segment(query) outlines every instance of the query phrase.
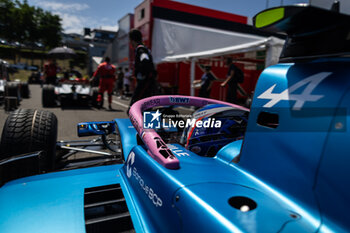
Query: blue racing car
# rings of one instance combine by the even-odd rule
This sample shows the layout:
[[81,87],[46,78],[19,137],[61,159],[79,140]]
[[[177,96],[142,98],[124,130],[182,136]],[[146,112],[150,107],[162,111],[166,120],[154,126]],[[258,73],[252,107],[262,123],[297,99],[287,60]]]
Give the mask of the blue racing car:
[[[266,10],[254,16],[254,24],[257,28],[288,35],[279,64],[266,68],[259,78],[250,110],[231,104],[211,99],[185,96],[155,96],[138,101],[130,109],[129,118],[102,122],[84,122],[77,125],[78,135],[82,137],[96,135],[94,139],[75,141],[57,141],[57,119],[51,112],[36,110],[18,110],[10,114],[5,124],[1,140],[0,183],[0,233],[45,233],[68,232],[76,233],[145,232],[350,232],[350,189],[347,185],[350,178],[350,142],[349,105],[350,97],[350,82],[347,77],[350,72],[350,39],[350,16],[331,11],[304,5],[279,7]],[[196,107],[196,111],[188,113],[187,105]]]

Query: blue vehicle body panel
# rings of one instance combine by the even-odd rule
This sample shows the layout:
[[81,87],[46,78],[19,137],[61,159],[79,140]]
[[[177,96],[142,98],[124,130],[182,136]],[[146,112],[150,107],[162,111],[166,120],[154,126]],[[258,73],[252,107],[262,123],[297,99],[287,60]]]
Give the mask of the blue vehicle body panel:
[[137,133],[132,124],[128,118],[122,119],[117,119],[116,117],[115,121],[117,124],[118,131],[119,131],[122,148],[123,152],[124,160],[126,160],[126,157],[130,152],[133,146],[137,145]]
[[24,178],[13,181],[6,184],[0,189],[0,228],[2,233],[16,233],[20,232],[37,233],[73,232],[78,233],[85,233],[84,206],[84,189],[92,187],[120,183],[124,193],[133,221],[134,226],[136,231],[142,232],[138,217],[133,207],[133,202],[124,185],[119,170],[122,165],[112,165],[108,166],[104,166],[52,173]]
[[349,187],[350,171],[349,167],[350,163],[349,151],[350,151],[349,137],[350,127],[350,115],[349,117],[350,109],[350,93],[348,92],[342,97],[338,109],[347,109],[347,114],[345,121],[344,121],[343,117],[335,117],[333,124],[339,124],[339,122],[343,122],[344,132],[331,132],[328,136],[318,170],[318,175],[316,179],[315,186],[316,197],[318,200],[321,212],[325,215],[323,219],[324,224],[336,232],[349,231],[350,227],[350,218],[348,212],[350,205],[349,198],[350,200],[350,189]]
[[[204,183],[187,186],[178,191],[175,195],[179,196],[179,200],[176,205],[179,210],[179,214],[182,220],[182,231],[191,233],[191,229],[196,228],[196,232],[277,232],[283,229],[285,223],[291,220],[290,213],[285,206],[282,205],[277,201],[254,189],[231,183],[224,183],[219,182],[215,183]],[[246,196],[260,200],[258,209],[243,213],[239,210],[232,207],[228,208],[228,200],[233,196]],[[268,217],[275,220],[273,222],[266,221]],[[202,222],[206,223],[193,225],[193,222]],[[212,189],[212,193],[207,191]]]
[[[347,139],[350,135],[347,124],[349,109],[348,101],[350,82],[348,78],[350,74],[350,59],[321,59],[312,63],[296,64],[280,64],[266,69],[260,76],[255,93],[239,164],[242,169],[267,182],[273,187],[278,188],[297,202],[316,213],[319,209],[318,205],[320,204],[323,217],[330,215],[336,216],[338,223],[349,229],[350,220],[347,214],[340,217],[339,210],[349,209],[349,203],[348,199],[350,190],[344,183],[349,177],[348,166],[349,159],[345,155],[349,150]],[[270,100],[258,98],[259,96],[274,85],[276,85],[272,93],[281,93],[289,87],[289,97],[293,94],[301,95],[308,85],[303,86],[291,93],[291,87],[297,83],[313,75],[318,75],[322,73],[328,73],[327,77],[316,86],[310,94],[323,96],[318,101],[306,101],[301,109],[295,111],[293,108],[296,101],[280,101],[271,107],[264,107]],[[256,124],[260,111],[265,111],[279,115],[279,126],[273,129]],[[343,128],[336,128],[336,123],[344,124]],[[316,179],[323,184],[316,186]],[[330,198],[336,201],[329,203]],[[333,166],[328,166],[325,161]],[[342,171],[341,176],[338,171]]]
[[216,156],[219,159],[229,164],[230,162],[231,164],[232,160],[238,156],[239,156],[243,141],[244,140],[238,140],[228,144],[219,150]]
[[[192,232],[194,228],[201,232],[230,232],[234,231],[241,232],[254,232],[258,229],[264,232],[268,231],[275,232],[282,230],[286,224],[296,224],[299,229],[303,229],[307,232],[315,231],[318,227],[307,221],[312,218],[319,220],[317,215],[313,216],[296,203],[294,203],[276,189],[272,189],[266,184],[243,171],[237,166],[233,164],[229,165],[218,157],[214,158],[201,157],[183,148],[179,145],[175,144],[170,146],[171,150],[179,158],[181,166],[180,170],[168,170],[156,163],[141,146],[134,147],[132,152],[133,160],[128,160],[122,170],[128,187],[132,188],[136,192],[134,197],[143,209],[149,210],[147,216],[149,223],[153,225],[156,232]],[[235,196],[245,196],[257,201],[258,206],[255,210],[245,213],[230,206],[228,200]],[[292,218],[290,214],[295,214],[301,217]]]

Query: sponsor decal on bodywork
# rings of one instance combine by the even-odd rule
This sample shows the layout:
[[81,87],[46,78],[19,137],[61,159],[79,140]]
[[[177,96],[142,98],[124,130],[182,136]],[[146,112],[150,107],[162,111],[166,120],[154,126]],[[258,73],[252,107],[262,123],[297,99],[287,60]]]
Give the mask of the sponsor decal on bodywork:
[[147,184],[145,182],[143,178],[138,172],[137,168],[134,166],[135,160],[136,157],[134,152],[131,152],[129,155],[126,163],[127,167],[126,168],[127,172],[127,177],[130,179],[134,178],[139,185],[141,189],[150,200],[153,204],[153,205],[157,207],[161,207],[163,203],[163,202],[159,195]]
[[135,160],[135,153],[133,152],[131,152],[128,157],[127,161],[126,165],[127,163],[127,175],[129,179],[132,175],[132,171],[131,166],[134,164]]
[[189,103],[190,101],[190,99],[189,98],[181,97],[169,97],[170,104],[171,103]]
[[146,102],[143,103],[141,107],[143,110],[154,107],[155,106],[159,106],[160,104],[160,99],[153,99],[151,100],[150,100]]
[[[313,90],[326,78],[332,74],[331,72],[320,72],[304,79],[298,82],[280,93],[273,93],[274,90],[277,84],[273,85],[257,97],[259,99],[266,99],[271,101],[266,103],[263,107],[267,108],[271,108],[277,104],[281,101],[296,101],[292,108],[294,110],[301,110],[305,102],[314,102],[319,100],[325,96],[323,95],[312,95]],[[301,94],[294,94],[297,90],[304,86],[306,86]]]
[[174,145],[168,144],[167,145],[168,147],[176,156],[181,157],[190,157],[190,154],[179,148]]

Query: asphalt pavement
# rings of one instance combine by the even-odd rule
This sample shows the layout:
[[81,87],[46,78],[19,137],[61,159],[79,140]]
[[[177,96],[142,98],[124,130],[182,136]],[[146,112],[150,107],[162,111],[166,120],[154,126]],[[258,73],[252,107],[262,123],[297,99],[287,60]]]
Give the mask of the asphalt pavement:
[[[107,96],[106,92],[105,95],[104,108],[100,109],[100,110],[96,108],[87,106],[76,106],[74,105],[62,108],[59,106],[51,108],[43,108],[41,98],[42,91],[40,85],[29,85],[31,95],[29,99],[23,99],[20,104],[19,108],[30,109],[41,109],[53,112],[57,116],[58,122],[58,140],[75,140],[80,138],[77,135],[77,123],[91,121],[107,121],[112,120],[115,118],[127,118],[126,111],[129,104],[129,100],[122,100],[113,95],[113,101],[112,106],[113,110],[108,110]],[[0,132],[2,132],[3,127],[7,117],[9,113],[4,111],[4,107],[2,104],[0,107]]]

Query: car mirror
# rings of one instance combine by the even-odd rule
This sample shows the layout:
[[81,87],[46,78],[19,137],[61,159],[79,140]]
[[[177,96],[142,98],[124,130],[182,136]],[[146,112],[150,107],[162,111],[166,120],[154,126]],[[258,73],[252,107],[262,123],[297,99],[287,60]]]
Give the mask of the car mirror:
[[257,14],[254,18],[254,26],[257,28],[261,28],[272,25],[273,24],[279,21],[284,18],[285,13],[285,9],[282,7],[278,7],[280,8],[275,8],[264,11]]
[[80,137],[98,135],[107,135],[112,133],[115,132],[116,128],[115,127],[115,123],[112,121],[105,121],[101,122],[90,122],[78,123],[77,128],[78,136]]

